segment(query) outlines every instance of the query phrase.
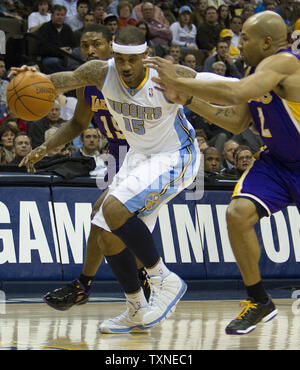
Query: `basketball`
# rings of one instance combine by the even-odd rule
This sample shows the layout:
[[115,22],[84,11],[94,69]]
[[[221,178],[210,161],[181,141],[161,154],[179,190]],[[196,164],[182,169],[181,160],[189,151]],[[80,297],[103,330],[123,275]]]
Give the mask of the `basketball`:
[[55,101],[56,96],[54,87],[51,81],[44,75],[38,72],[27,71],[20,73],[10,81],[7,91],[7,101],[9,109],[18,117],[24,120],[31,121],[37,120],[47,115],[53,106]]

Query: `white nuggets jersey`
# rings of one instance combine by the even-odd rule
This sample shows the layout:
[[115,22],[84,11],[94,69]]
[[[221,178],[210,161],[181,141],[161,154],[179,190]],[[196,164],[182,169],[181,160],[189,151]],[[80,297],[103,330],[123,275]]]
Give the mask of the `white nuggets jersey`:
[[150,79],[159,74],[153,69],[147,69],[145,78],[136,89],[131,89],[122,81],[116,68],[114,59],[108,60],[108,71],[101,90],[106,100],[107,106],[111,114],[117,122],[120,128],[124,134],[129,145],[137,151],[142,153],[149,154],[177,151],[193,143],[195,136],[195,132],[192,126],[185,117],[182,106],[168,102],[164,95],[159,91],[155,89],[155,83]]

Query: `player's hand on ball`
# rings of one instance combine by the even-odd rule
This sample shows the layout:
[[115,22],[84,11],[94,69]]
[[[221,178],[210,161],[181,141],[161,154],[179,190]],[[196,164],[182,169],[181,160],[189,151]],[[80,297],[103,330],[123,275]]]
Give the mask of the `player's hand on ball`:
[[27,155],[25,156],[19,164],[19,167],[21,167],[25,165],[27,169],[27,172],[31,172],[35,173],[36,171],[34,164],[41,160],[47,153],[47,149],[46,145],[42,144],[33,150]]
[[11,67],[10,72],[8,75],[9,80],[10,79],[16,76],[17,74],[22,73],[27,71],[38,72],[38,71],[34,66],[30,66],[24,65],[21,67]]

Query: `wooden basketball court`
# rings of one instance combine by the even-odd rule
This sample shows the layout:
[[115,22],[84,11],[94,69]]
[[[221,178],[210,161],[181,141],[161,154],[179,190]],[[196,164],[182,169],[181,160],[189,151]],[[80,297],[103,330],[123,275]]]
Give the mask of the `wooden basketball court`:
[[79,350],[219,350],[293,350],[300,349],[300,312],[291,309],[296,300],[286,299],[274,299],[279,312],[278,316],[269,323],[259,325],[251,334],[240,336],[226,336],[224,329],[227,323],[240,312],[239,301],[183,301],[178,304],[176,312],[167,320],[147,333],[137,334],[101,334],[98,330],[99,323],[103,320],[121,313],[125,306],[124,302],[90,302],[82,306],[74,307],[68,311],[62,312],[53,310],[43,303],[10,303],[5,305],[5,312],[0,313],[0,349],[37,350],[52,350],[56,349]]

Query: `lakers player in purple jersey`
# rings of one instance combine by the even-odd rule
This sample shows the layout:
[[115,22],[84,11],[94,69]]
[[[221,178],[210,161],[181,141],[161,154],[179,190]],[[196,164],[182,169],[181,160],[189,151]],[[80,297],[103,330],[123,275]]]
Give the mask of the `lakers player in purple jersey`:
[[[187,93],[189,108],[200,114],[212,122],[234,133],[239,133],[248,127],[249,123],[253,120],[266,146],[265,150],[261,152],[259,157],[244,173],[235,188],[232,199],[227,211],[227,223],[230,242],[245,285],[248,296],[247,300],[243,301],[244,307],[242,311],[226,328],[226,334],[244,335],[255,329],[257,323],[269,321],[276,316],[277,310],[271,298],[265,290],[259,269],[260,247],[254,227],[261,217],[270,215],[294,203],[300,212],[300,57],[287,49],[287,35],[286,26],[282,18],[274,12],[265,11],[249,18],[244,24],[239,48],[243,59],[251,68],[249,76],[235,82],[230,80],[205,82],[194,79],[183,79],[176,75],[171,65],[166,61],[156,58],[147,61],[144,65],[157,69],[161,78],[155,80],[165,88]],[[207,102],[223,105],[218,107]]]
[[[119,169],[122,162],[129,147],[122,133],[108,111],[105,101],[101,92],[94,86],[87,86],[76,91],[78,101],[73,118],[65,123],[64,134],[53,135],[50,140],[33,150],[24,160],[19,166],[26,165],[29,172],[34,170],[34,164],[43,158],[49,150],[57,146],[57,140],[63,136],[66,144],[81,134],[89,125],[93,116],[102,134],[106,137],[109,144],[108,151],[115,161],[108,161],[113,165],[108,168],[107,183]],[[66,310],[77,304],[82,304],[88,301],[92,283],[97,271],[101,264],[103,259],[103,255],[98,245],[98,241],[92,224],[86,248],[85,259],[82,273],[79,278],[67,285],[46,294],[44,300],[47,304],[56,309],[61,310]],[[89,25],[85,29],[81,37],[81,51],[83,56],[88,60],[100,59],[101,60],[108,60],[111,56],[112,51],[111,47],[112,39],[112,35],[106,26],[98,25]],[[147,297],[150,295],[150,289],[146,277],[146,273],[140,264],[139,274],[141,283]],[[106,191],[104,191],[94,205],[91,218],[99,208],[105,196]],[[123,245],[119,238],[116,238],[115,243]]]

